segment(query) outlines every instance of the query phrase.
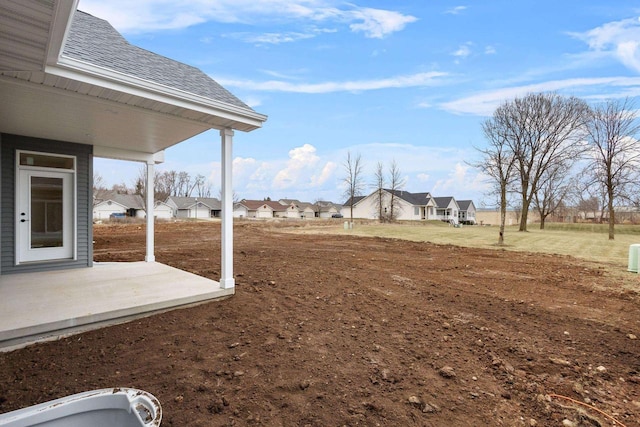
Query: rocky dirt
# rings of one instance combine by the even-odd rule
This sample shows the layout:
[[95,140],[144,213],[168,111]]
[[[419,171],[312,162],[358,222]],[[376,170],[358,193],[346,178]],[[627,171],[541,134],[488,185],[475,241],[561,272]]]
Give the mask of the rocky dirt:
[[[0,413],[83,391],[114,386],[136,387],[153,393],[164,406],[162,426],[640,426],[640,296],[601,266],[567,257],[464,248],[394,240],[346,236],[294,234],[292,228],[244,221],[235,225],[236,295],[230,299],[174,311],[6,353],[0,355]],[[219,277],[220,224],[181,222],[156,225],[156,260],[214,279]],[[95,226],[95,260],[100,261],[128,261],[144,259],[144,227],[134,224]]]

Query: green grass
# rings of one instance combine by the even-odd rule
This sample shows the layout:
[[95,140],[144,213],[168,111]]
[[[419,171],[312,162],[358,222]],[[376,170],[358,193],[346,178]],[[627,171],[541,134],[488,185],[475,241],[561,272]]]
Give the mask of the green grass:
[[[629,245],[640,243],[640,226],[626,225],[616,226],[615,240],[609,240],[607,226],[599,224],[547,224],[545,230],[539,230],[539,225],[535,224],[531,225],[528,232],[519,232],[517,226],[505,228],[505,246],[497,246],[498,234],[498,226],[465,226],[457,228],[439,222],[395,224],[355,223],[353,230],[344,230],[343,226],[321,227],[317,231],[354,235],[404,239],[414,241],[425,241],[441,244],[449,244],[468,247],[491,248],[503,248],[507,250],[569,255],[586,260],[599,262],[626,269],[628,263]],[[305,227],[305,232],[313,232],[314,227]]]

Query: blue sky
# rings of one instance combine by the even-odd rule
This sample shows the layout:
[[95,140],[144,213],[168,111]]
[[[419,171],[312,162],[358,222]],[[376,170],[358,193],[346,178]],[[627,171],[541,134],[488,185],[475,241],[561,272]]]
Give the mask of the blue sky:
[[[257,111],[269,117],[263,128],[250,133],[236,132],[234,139],[234,190],[241,199],[296,198],[304,201],[325,200],[343,202],[344,161],[348,151],[363,155],[366,182],[372,182],[374,165],[381,160],[387,167],[394,158],[406,180],[405,190],[474,200],[477,205],[494,203],[483,196],[487,184],[481,172],[467,165],[478,157],[473,147],[485,146],[481,124],[501,102],[530,92],[551,91],[580,97],[591,103],[640,94],[640,2],[615,0],[477,0],[465,2],[441,0],[372,1],[290,0],[80,0],[79,9],[107,20],[133,44],[201,69]],[[158,167],[208,176],[215,195],[220,187],[219,132],[210,131],[165,151],[166,162]],[[95,167],[109,185],[122,182],[131,185],[140,165],[96,159]]]

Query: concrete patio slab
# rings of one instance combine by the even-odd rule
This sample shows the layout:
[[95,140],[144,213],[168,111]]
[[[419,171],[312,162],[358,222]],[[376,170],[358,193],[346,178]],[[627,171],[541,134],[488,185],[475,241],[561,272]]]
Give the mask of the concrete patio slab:
[[129,263],[96,263],[90,268],[9,275],[0,276],[0,351],[6,351],[24,346],[38,341],[54,339],[71,334],[127,321],[159,312],[222,298],[233,295],[234,289],[222,289],[218,282],[156,262],[133,262]]

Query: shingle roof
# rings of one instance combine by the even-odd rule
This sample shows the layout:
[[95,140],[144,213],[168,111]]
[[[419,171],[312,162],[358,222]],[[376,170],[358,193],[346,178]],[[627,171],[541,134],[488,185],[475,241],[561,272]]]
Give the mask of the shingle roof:
[[468,210],[473,202],[472,200],[459,200],[457,202],[460,209],[465,211]]
[[435,203],[438,208],[446,208],[450,204],[453,199],[453,197],[437,197],[433,198]]
[[100,198],[102,201],[106,201],[110,200],[124,206],[129,209],[145,209],[145,204],[143,199],[141,195],[137,194],[121,194],[114,192],[106,192],[102,194]]
[[398,197],[404,200],[413,205],[418,206],[425,206],[429,201],[432,198],[429,192],[415,193],[411,193],[407,191],[399,190],[395,190],[393,191],[389,189],[383,189],[389,193],[394,193]]
[[[175,203],[178,209],[187,209],[191,207],[195,204],[196,197],[184,197],[170,196],[169,198]],[[221,201],[216,198],[209,198],[197,197],[198,202],[202,203],[209,207],[210,209],[215,210],[221,210]]]
[[252,109],[200,70],[196,68],[151,52],[128,43],[121,34],[106,21],[81,11],[77,11],[74,16],[65,46],[63,56],[82,61],[126,75],[145,80],[161,85],[252,111]]
[[357,204],[359,202],[367,196],[354,196],[353,198],[349,198],[343,205],[344,206],[349,206]]
[[243,200],[239,202],[240,205],[244,205],[246,207],[250,210],[256,210],[264,205],[271,207],[274,211],[279,212],[286,211],[289,205],[283,205],[276,201],[271,201],[249,200]]

